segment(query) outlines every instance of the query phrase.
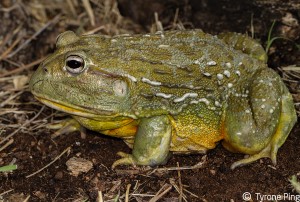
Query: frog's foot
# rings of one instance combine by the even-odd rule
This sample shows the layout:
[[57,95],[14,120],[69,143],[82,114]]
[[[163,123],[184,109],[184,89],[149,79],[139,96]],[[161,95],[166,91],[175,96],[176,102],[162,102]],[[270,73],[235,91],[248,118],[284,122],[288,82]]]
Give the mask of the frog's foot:
[[134,159],[132,155],[130,154],[129,154],[122,152],[118,152],[117,155],[123,158],[120,159],[115,161],[112,165],[112,169],[115,169],[116,166],[123,165],[130,165],[134,166],[137,165],[137,164]]
[[47,125],[47,128],[54,130],[58,130],[56,132],[51,135],[52,140],[53,139],[63,134],[67,134],[76,131],[80,131],[82,139],[86,137],[86,133],[85,128],[84,128],[74,119],[68,118],[70,119],[67,119],[63,120],[58,123],[52,124]]
[[235,151],[247,154],[250,154],[250,157],[236,162],[231,166],[232,169],[252,162],[264,157],[271,158],[273,164],[276,164],[276,157],[278,149],[282,146],[295,123],[297,118],[292,98],[288,90],[275,72],[269,69],[265,69],[259,74],[254,76],[254,79],[249,89],[249,95],[243,98],[239,97],[231,96],[225,113],[224,130],[225,135],[223,144],[229,151]]
[[251,163],[259,159],[268,157],[271,158],[273,164],[276,165],[276,156],[278,149],[272,151],[271,149],[271,145],[269,144],[268,146],[258,153],[253,155],[251,155],[247,158],[237,161],[232,164],[230,168],[233,170],[234,169],[238,167],[246,165]]

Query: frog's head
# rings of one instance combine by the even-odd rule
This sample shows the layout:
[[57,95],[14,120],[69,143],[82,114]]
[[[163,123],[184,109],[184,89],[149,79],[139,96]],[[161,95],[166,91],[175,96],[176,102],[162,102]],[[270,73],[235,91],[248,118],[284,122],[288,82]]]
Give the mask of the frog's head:
[[[114,117],[122,116],[130,111],[130,94],[131,84],[129,80],[119,75],[107,72],[103,67],[99,67],[99,63],[93,45],[95,39],[89,40],[87,36],[83,37],[79,37],[71,31],[67,31],[58,36],[56,44],[57,48],[56,52],[48,57],[39,67],[32,77],[30,83],[30,87],[31,91],[38,100],[51,107],[68,113],[74,115],[93,118],[105,118],[110,119]],[[99,45],[104,38],[97,38]]]

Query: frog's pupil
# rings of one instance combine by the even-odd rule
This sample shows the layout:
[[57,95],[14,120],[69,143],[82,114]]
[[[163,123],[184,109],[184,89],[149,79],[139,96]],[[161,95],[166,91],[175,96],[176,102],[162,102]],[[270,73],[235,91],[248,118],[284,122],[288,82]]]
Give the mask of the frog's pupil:
[[82,62],[75,60],[70,60],[68,61],[67,62],[67,66],[73,69],[76,69],[81,67],[82,66]]

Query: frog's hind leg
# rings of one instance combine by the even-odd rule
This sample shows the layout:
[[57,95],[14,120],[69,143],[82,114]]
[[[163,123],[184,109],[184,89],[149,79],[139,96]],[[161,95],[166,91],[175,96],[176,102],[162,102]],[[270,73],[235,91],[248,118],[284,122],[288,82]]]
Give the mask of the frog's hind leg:
[[264,62],[266,63],[267,61],[267,55],[263,47],[254,39],[244,34],[238,33],[229,32],[227,33],[223,33],[218,35],[218,38],[221,39],[227,44],[237,50],[241,50],[242,52],[251,56],[251,57]]
[[225,110],[224,121],[224,133],[225,135],[223,145],[229,150],[250,154],[250,157],[236,162],[231,166],[232,169],[252,162],[258,159],[265,157],[271,158],[272,162],[276,165],[276,155],[279,148],[285,141],[288,135],[296,121],[296,115],[291,95],[290,94],[278,75],[270,69],[265,68],[252,77],[254,78],[247,90],[244,89],[247,96],[237,96],[236,94],[229,96],[228,105]]

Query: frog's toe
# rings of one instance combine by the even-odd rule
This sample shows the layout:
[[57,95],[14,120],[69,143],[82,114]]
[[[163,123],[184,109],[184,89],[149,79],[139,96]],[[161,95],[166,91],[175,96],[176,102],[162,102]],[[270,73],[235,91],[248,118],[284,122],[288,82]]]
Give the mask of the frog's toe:
[[112,169],[115,169],[116,166],[123,165],[131,165],[135,166],[136,164],[135,160],[134,160],[132,155],[130,154],[129,154],[122,152],[118,152],[117,155],[123,158],[120,159],[115,161],[112,165]]
[[234,162],[231,166],[231,168],[232,170],[238,167],[246,165],[255,161],[261,158],[265,158],[266,157],[271,158],[273,164],[276,165],[276,157],[278,149],[278,147],[272,149],[272,147],[270,143],[268,146],[258,153],[253,155],[251,155],[247,158]]
[[47,125],[47,128],[54,130],[58,130],[56,131],[51,136],[52,140],[53,139],[61,135],[66,134],[77,131],[80,131],[82,137],[84,138],[86,135],[85,128],[84,128],[74,119],[66,119],[59,122],[60,123],[51,124]]

